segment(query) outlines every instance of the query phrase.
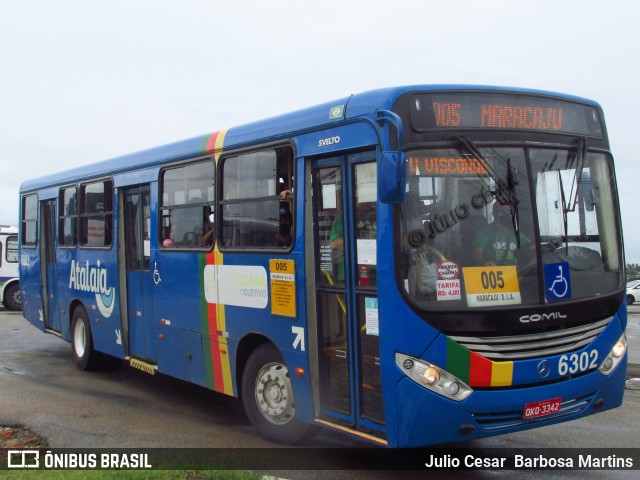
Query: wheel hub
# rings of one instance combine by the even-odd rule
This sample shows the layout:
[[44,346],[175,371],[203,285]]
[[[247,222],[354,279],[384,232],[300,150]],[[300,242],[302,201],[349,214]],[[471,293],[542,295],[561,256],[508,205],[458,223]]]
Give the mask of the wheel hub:
[[289,422],[294,414],[295,410],[293,406],[292,389],[288,374],[287,368],[281,364],[275,363],[264,366],[258,375],[256,385],[256,399],[260,410],[264,417],[271,423],[280,425]]

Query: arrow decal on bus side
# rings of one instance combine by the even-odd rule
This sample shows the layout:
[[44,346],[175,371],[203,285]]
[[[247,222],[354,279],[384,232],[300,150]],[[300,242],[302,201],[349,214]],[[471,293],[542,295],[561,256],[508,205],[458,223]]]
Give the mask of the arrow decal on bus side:
[[303,353],[305,350],[304,331],[304,327],[302,327],[292,326],[292,332],[295,336],[295,338],[293,342],[293,349],[297,349],[300,344],[300,346]]

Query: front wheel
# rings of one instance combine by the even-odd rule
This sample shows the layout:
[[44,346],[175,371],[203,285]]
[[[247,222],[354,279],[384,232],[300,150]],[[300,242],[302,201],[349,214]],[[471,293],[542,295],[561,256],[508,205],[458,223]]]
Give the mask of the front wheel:
[[635,299],[633,295],[627,295],[627,305],[632,305],[634,303]]
[[97,353],[94,349],[89,320],[84,307],[77,307],[74,312],[72,319],[72,353],[76,366],[81,370],[93,370],[97,365]]
[[271,440],[286,444],[292,444],[300,441],[309,436],[314,428],[295,418],[295,399],[289,372],[287,367],[284,363],[278,350],[271,344],[263,344],[254,351],[249,358],[245,367],[242,378],[242,401],[247,416],[254,427],[265,437]]

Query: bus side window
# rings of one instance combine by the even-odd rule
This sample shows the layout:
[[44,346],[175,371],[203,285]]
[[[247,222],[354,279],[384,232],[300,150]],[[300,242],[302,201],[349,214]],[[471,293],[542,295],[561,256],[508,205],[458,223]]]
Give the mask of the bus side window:
[[162,192],[160,244],[162,248],[200,249],[211,247],[215,240],[215,233],[213,213],[214,197],[214,167],[211,158],[202,161],[167,169],[162,174],[161,186]]
[[59,229],[59,245],[67,247],[75,247],[77,243],[77,211],[76,207],[77,197],[77,187],[73,186],[71,187],[60,189],[59,202]]
[[112,242],[113,204],[113,183],[109,180],[105,181],[93,182],[81,186],[80,201],[80,243],[82,247],[87,248],[109,247]]
[[22,217],[21,221],[22,225],[21,236],[21,242],[23,246],[35,247],[37,243],[38,219],[37,196],[36,194],[24,195],[22,201]]
[[222,174],[221,222],[223,247],[242,249],[288,249],[292,245],[295,220],[293,185],[293,152],[290,146],[257,151],[222,159]]
[[6,251],[6,261],[10,263],[17,263],[19,255],[18,236],[16,235],[12,235],[7,237],[5,245]]

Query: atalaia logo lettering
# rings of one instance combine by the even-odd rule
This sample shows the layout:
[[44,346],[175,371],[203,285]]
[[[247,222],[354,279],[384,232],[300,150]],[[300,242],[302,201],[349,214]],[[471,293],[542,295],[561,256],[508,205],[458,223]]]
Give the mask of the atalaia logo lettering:
[[115,289],[108,286],[107,269],[102,266],[99,259],[96,266],[90,265],[88,260],[83,264],[72,260],[70,273],[69,288],[79,291],[95,293],[97,305],[100,312],[104,317],[110,317],[113,311],[115,295],[114,293]]

